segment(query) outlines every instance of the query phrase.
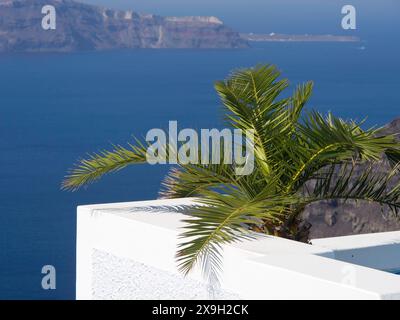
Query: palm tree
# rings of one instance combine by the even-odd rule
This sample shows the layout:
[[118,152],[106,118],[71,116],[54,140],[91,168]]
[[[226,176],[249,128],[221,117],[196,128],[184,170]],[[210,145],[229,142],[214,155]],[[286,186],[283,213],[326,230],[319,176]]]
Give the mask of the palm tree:
[[[360,201],[373,202],[390,209],[397,215],[400,208],[400,184],[395,183],[400,163],[400,146],[393,135],[384,135],[380,129],[361,129],[362,122],[345,121],[330,114],[324,116],[315,111],[304,111],[305,106],[312,93],[313,83],[309,82],[297,87],[291,96],[281,97],[288,85],[288,79],[282,79],[276,67],[269,65],[260,65],[253,68],[234,71],[226,81],[217,82],[215,88],[221,98],[226,116],[225,121],[231,128],[254,131],[255,170],[250,175],[242,176],[235,175],[234,165],[203,165],[199,164],[179,165],[171,170],[163,183],[161,195],[166,198],[197,197],[199,205],[193,209],[191,218],[187,218],[185,231],[180,235],[185,239],[178,249],[177,260],[181,271],[186,274],[199,262],[209,277],[218,274],[221,263],[221,245],[253,237],[254,231],[302,241],[308,241],[307,226],[298,218],[306,207],[315,202],[336,200],[340,203],[347,201]],[[96,153],[81,161],[70,171],[63,183],[63,189],[75,190],[91,183],[108,173],[117,171],[129,165],[146,162],[146,146],[138,141],[126,147],[116,146],[112,150]],[[391,164],[389,172],[375,169],[384,161]],[[354,169],[361,164],[363,169],[361,174]]]

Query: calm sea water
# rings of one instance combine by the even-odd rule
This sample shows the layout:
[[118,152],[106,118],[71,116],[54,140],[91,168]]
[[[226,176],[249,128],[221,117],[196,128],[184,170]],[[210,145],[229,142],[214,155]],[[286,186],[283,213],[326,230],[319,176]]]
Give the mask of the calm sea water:
[[[314,97],[310,106],[324,112],[330,110],[341,117],[362,119],[368,115],[367,124],[383,124],[400,115],[400,75],[399,51],[396,45],[389,47],[371,43],[355,44],[273,43],[246,50],[188,50],[184,51],[172,50],[157,51],[149,50],[92,53],[41,55],[0,55],[0,298],[61,299],[73,299],[75,295],[75,245],[76,205],[83,204],[152,199],[156,197],[161,180],[168,167],[137,166],[108,177],[88,189],[74,193],[60,192],[59,185],[65,172],[78,158],[87,152],[106,147],[111,143],[123,143],[130,140],[132,134],[140,136],[155,127],[167,127],[169,120],[178,120],[180,127],[208,128],[220,126],[222,117],[212,83],[226,76],[231,69],[269,62],[277,65],[293,84],[309,79],[316,82]],[[57,272],[57,289],[53,291],[41,290],[41,267],[47,264],[55,265]]]

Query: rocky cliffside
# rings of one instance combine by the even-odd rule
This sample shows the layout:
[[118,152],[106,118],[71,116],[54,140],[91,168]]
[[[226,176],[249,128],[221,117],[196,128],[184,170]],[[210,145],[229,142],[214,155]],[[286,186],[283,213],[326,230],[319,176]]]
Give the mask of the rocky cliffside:
[[384,134],[392,134],[396,135],[398,140],[400,141],[400,118],[394,120],[385,127],[383,131]]
[[[70,0],[0,0],[0,52],[65,52],[83,50],[99,50],[133,48],[240,48],[247,47],[247,42],[240,37],[238,33],[226,26],[218,19],[214,17],[164,17],[152,15],[141,15],[131,11],[119,11],[80,3]],[[56,30],[43,30],[42,25],[42,7],[46,5],[53,5],[56,9]]]
[[[379,232],[400,230],[400,218],[393,215],[390,210],[384,210],[382,214],[380,205],[361,202],[357,203],[350,201],[345,204],[334,201],[332,202],[323,202],[312,205],[306,208],[302,218],[311,225],[310,234],[310,238],[320,238],[355,234]],[[400,117],[387,125],[383,131],[386,134],[398,134],[400,139]],[[389,164],[383,159],[376,167],[376,171],[386,171],[390,169]],[[365,170],[365,166],[359,166],[357,170],[360,174]]]

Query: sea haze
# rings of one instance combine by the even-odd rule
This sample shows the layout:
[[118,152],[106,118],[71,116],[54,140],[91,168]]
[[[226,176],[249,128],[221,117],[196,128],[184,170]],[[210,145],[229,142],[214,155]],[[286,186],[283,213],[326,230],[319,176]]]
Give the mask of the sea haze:
[[[75,297],[75,243],[76,205],[82,204],[154,199],[157,195],[160,182],[169,167],[144,165],[130,168],[106,178],[97,184],[75,193],[61,192],[59,188],[61,180],[69,167],[87,152],[109,147],[111,143],[126,143],[134,135],[141,137],[151,128],[167,128],[169,120],[177,120],[181,129],[187,127],[199,128],[221,127],[222,115],[217,97],[213,89],[213,81],[224,78],[233,68],[253,66],[258,63],[272,63],[277,65],[293,85],[308,80],[315,80],[315,93],[309,106],[323,112],[331,111],[345,118],[363,119],[368,116],[367,125],[382,125],[400,115],[400,69],[398,44],[392,42],[385,46],[370,41],[359,43],[272,43],[260,45],[248,50],[144,50],[66,54],[0,55],[0,171],[0,298],[71,299]],[[41,290],[41,267],[47,263],[57,268],[57,289],[53,291]]]

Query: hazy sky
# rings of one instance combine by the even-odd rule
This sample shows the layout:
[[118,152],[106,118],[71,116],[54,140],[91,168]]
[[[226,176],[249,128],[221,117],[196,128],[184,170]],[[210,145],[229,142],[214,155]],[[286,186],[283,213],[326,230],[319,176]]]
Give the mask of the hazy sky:
[[341,19],[341,9],[344,4],[353,4],[357,10],[358,28],[357,32],[361,35],[366,34],[382,35],[387,36],[388,32],[400,32],[400,0],[394,0],[79,0],[84,2],[116,8],[127,9],[129,8],[139,12],[152,13],[163,15],[214,15],[219,17],[227,24],[239,31],[252,32],[320,33],[328,33],[345,34],[349,31],[342,30],[340,25]]

